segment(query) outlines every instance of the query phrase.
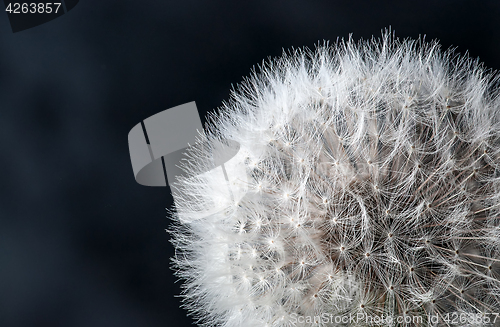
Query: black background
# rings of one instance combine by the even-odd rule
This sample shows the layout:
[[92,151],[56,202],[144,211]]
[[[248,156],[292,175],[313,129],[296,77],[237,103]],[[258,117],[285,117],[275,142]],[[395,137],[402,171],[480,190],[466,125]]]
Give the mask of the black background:
[[444,49],[454,45],[461,54],[467,51],[493,69],[500,69],[500,6],[498,1],[264,1],[118,1],[82,1],[70,12],[50,22],[19,33],[12,33],[6,13],[0,15],[0,326],[106,326],[188,326],[193,322],[179,306],[180,285],[169,268],[173,249],[165,230],[169,225],[165,209],[173,203],[168,188],[143,187],[134,181],[128,150],[127,136],[130,129],[141,120],[165,109],[195,100],[202,116],[228,98],[231,86],[250,73],[251,68],[269,56],[279,56],[284,48],[314,46],[319,41],[348,37],[351,32],[354,39],[380,36],[381,30],[390,26],[399,37],[417,37],[425,34],[427,39],[440,39]]

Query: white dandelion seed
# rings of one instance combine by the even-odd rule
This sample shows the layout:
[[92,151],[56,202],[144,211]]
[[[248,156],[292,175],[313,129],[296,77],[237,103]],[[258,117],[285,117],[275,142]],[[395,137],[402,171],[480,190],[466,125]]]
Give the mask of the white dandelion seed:
[[[184,304],[203,326],[301,326],[294,318],[330,314],[336,316],[361,313],[392,317],[437,315],[442,320],[448,312],[460,312],[478,319],[461,325],[482,325],[484,313],[500,312],[500,100],[494,86],[499,77],[486,72],[478,62],[450,51],[441,52],[437,43],[398,39],[385,32],[381,40],[356,43],[350,40],[317,47],[315,51],[295,50],[267,63],[242,83],[218,114],[212,116],[204,141],[211,145],[223,140],[234,140],[240,144],[239,152],[220,171],[197,174],[207,170],[209,150],[197,148],[186,165],[188,176],[180,178],[176,187],[176,211],[171,217],[177,222],[172,229],[173,241],[177,251],[174,261],[177,274],[184,280]],[[332,322],[318,321],[317,326],[328,326]]]

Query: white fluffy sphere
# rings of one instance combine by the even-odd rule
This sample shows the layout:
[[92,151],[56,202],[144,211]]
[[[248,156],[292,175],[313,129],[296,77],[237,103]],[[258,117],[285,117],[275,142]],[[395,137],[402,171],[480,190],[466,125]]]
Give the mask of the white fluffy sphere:
[[205,174],[213,149],[198,148],[185,165],[189,176],[179,179],[176,194],[176,211],[171,217],[177,222],[171,230],[177,252],[174,262],[177,273],[184,281],[186,306],[202,324],[209,326],[259,326],[399,325],[415,326],[437,316],[444,325],[457,314],[460,326],[491,324],[500,308],[500,104],[494,85],[498,77],[487,73],[476,61],[439,50],[438,43],[396,39],[386,32],[381,39],[356,44],[350,40],[318,47],[315,51],[297,50],[264,64],[260,70],[242,83],[218,114],[214,115],[203,141],[211,145],[223,140],[237,141],[240,146],[236,155],[224,165]]

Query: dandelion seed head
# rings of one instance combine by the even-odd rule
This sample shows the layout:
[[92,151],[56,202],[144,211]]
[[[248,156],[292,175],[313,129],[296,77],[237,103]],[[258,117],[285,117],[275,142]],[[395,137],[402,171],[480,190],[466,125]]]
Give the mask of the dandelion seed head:
[[203,326],[292,326],[292,315],[313,316],[323,313],[338,315],[360,312],[389,316],[420,315],[442,315],[453,311],[474,314],[500,311],[500,100],[494,86],[499,77],[486,72],[478,62],[449,51],[442,52],[437,43],[427,43],[422,40],[399,40],[387,32],[379,39],[356,43],[350,39],[333,45],[326,43],[313,50],[294,50],[264,64],[238,87],[217,114],[212,115],[204,140],[210,144],[230,139],[239,143],[239,152],[221,168],[206,173],[206,161],[193,157],[187,168],[188,176],[180,178],[176,185],[176,209],[172,231],[176,255],[173,260],[177,275],[183,279],[185,306]]

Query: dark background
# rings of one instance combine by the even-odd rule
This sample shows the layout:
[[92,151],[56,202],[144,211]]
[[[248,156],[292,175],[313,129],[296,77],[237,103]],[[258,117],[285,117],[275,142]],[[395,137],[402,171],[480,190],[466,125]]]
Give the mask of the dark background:
[[318,41],[335,39],[353,34],[354,39],[380,36],[381,30],[390,26],[399,37],[417,37],[425,34],[427,39],[440,39],[444,48],[457,47],[457,51],[479,57],[489,68],[500,69],[500,6],[498,1],[238,1],[138,1],[82,1],[72,11],[50,22],[18,33],[12,33],[6,13],[0,15],[0,326],[93,326],[188,326],[193,322],[179,306],[180,285],[169,268],[173,249],[165,230],[169,225],[165,209],[173,204],[168,188],[143,187],[135,182],[128,152],[127,136],[130,129],[143,119],[168,108],[195,100],[202,116],[228,98],[231,87],[248,74],[253,66],[269,56],[279,56],[284,48],[307,46],[313,48]]

